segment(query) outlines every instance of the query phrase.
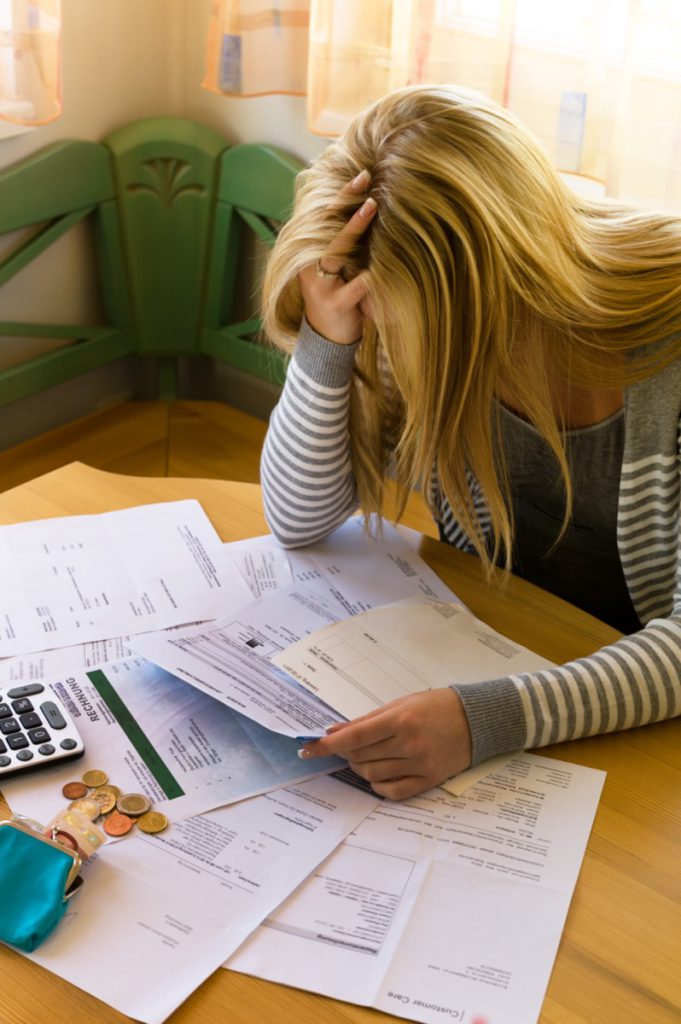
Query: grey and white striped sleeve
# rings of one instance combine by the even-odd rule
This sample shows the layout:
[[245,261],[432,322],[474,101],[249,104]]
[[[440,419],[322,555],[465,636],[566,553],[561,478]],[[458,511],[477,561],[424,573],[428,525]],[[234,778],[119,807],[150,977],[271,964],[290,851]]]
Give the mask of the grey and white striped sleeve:
[[[463,701],[473,737],[473,754],[475,764],[495,754],[632,728],[681,715],[681,482],[678,455],[665,452],[623,464],[620,508],[618,524],[623,565],[637,610],[646,627],[599,650],[594,654],[553,669],[474,684],[453,686]],[[681,452],[681,430],[675,445]]]
[[681,608],[668,618],[654,620],[638,633],[623,638],[592,655],[553,669],[474,684],[458,684],[453,687],[461,697],[473,737],[473,764],[498,754],[626,729],[681,715]]
[[345,521],[357,508],[356,487],[351,465],[348,423],[351,379],[357,345],[341,345],[330,342],[316,334],[304,320],[280,399],[271,417],[262,452],[260,470],[265,514],[272,533],[284,547],[303,546],[321,539]]

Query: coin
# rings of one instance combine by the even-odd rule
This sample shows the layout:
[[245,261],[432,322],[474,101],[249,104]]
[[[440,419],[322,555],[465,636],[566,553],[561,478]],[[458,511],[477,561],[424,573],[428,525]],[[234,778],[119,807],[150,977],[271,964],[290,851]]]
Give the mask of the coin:
[[100,814],[104,815],[113,810],[116,805],[116,798],[113,794],[98,790],[94,790],[91,795],[91,799],[95,800],[100,806]]
[[94,788],[106,784],[108,781],[108,777],[104,771],[94,769],[86,771],[82,776],[82,780],[88,788]]
[[64,785],[62,789],[62,795],[69,800],[74,800],[79,799],[85,796],[88,790],[88,788],[83,782],[75,781]]
[[70,810],[77,810],[86,815],[92,822],[101,815],[101,806],[97,801],[88,797],[84,797],[73,801],[68,805]]
[[141,815],[137,820],[137,825],[142,832],[153,834],[159,833],[165,829],[169,823],[168,817],[160,812],[150,811]]
[[93,795],[96,799],[98,793],[106,793],[112,795],[116,801],[122,794],[121,788],[111,784],[105,784],[107,785],[96,786]]
[[132,828],[133,824],[133,820],[126,815],[113,811],[105,820],[103,824],[104,831],[111,836],[121,836],[129,832]]
[[125,815],[136,817],[145,813],[151,809],[151,802],[144,794],[132,793],[128,794],[123,794],[118,800],[116,805],[119,812]]

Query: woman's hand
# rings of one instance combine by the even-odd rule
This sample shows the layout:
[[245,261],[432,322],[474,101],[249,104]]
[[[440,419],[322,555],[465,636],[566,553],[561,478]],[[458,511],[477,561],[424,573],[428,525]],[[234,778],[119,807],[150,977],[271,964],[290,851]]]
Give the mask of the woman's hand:
[[331,726],[326,736],[302,747],[298,755],[305,759],[334,754],[347,759],[355,772],[370,782],[376,794],[396,800],[403,799],[439,784],[470,766],[472,750],[470,730],[461,701],[455,691],[448,687],[413,694],[393,701],[366,715],[349,722]]
[[[361,338],[365,313],[362,307],[367,297],[368,286],[364,275],[360,274],[346,282],[342,275],[343,261],[342,257],[366,231],[374,216],[377,206],[376,201],[370,197],[356,210],[316,265],[308,267],[300,273],[299,277],[307,321],[316,332],[328,340],[343,345],[354,343]],[[363,171],[341,191],[340,196],[352,196],[367,190],[370,180],[369,171]]]

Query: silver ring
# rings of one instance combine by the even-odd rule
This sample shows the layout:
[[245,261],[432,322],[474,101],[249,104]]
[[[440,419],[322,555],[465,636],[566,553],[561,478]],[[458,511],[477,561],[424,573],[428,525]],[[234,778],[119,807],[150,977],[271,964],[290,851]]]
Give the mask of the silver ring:
[[342,276],[341,270],[335,272],[331,272],[323,268],[321,262],[321,257],[317,260],[316,267],[316,272],[317,276],[323,279],[334,279]]

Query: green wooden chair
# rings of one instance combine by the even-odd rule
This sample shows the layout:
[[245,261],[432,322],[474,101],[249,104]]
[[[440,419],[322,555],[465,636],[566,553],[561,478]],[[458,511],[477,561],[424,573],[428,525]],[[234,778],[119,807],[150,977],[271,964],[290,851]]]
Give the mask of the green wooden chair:
[[236,318],[238,273],[249,233],[270,246],[291,208],[294,180],[302,165],[286,153],[263,144],[228,147],[219,135],[191,121],[174,118],[150,118],[128,125],[109,136],[102,144],[72,141],[55,144],[0,173],[0,234],[35,227],[29,238],[0,262],[0,288],[79,222],[90,216],[94,219],[96,255],[107,323],[98,326],[0,321],[0,353],[3,337],[66,339],[71,343],[0,372],[0,407],[125,356],[155,357],[158,372],[158,396],[174,398],[177,391],[177,360],[207,354],[269,381],[283,379],[283,357],[260,343],[258,317]]

